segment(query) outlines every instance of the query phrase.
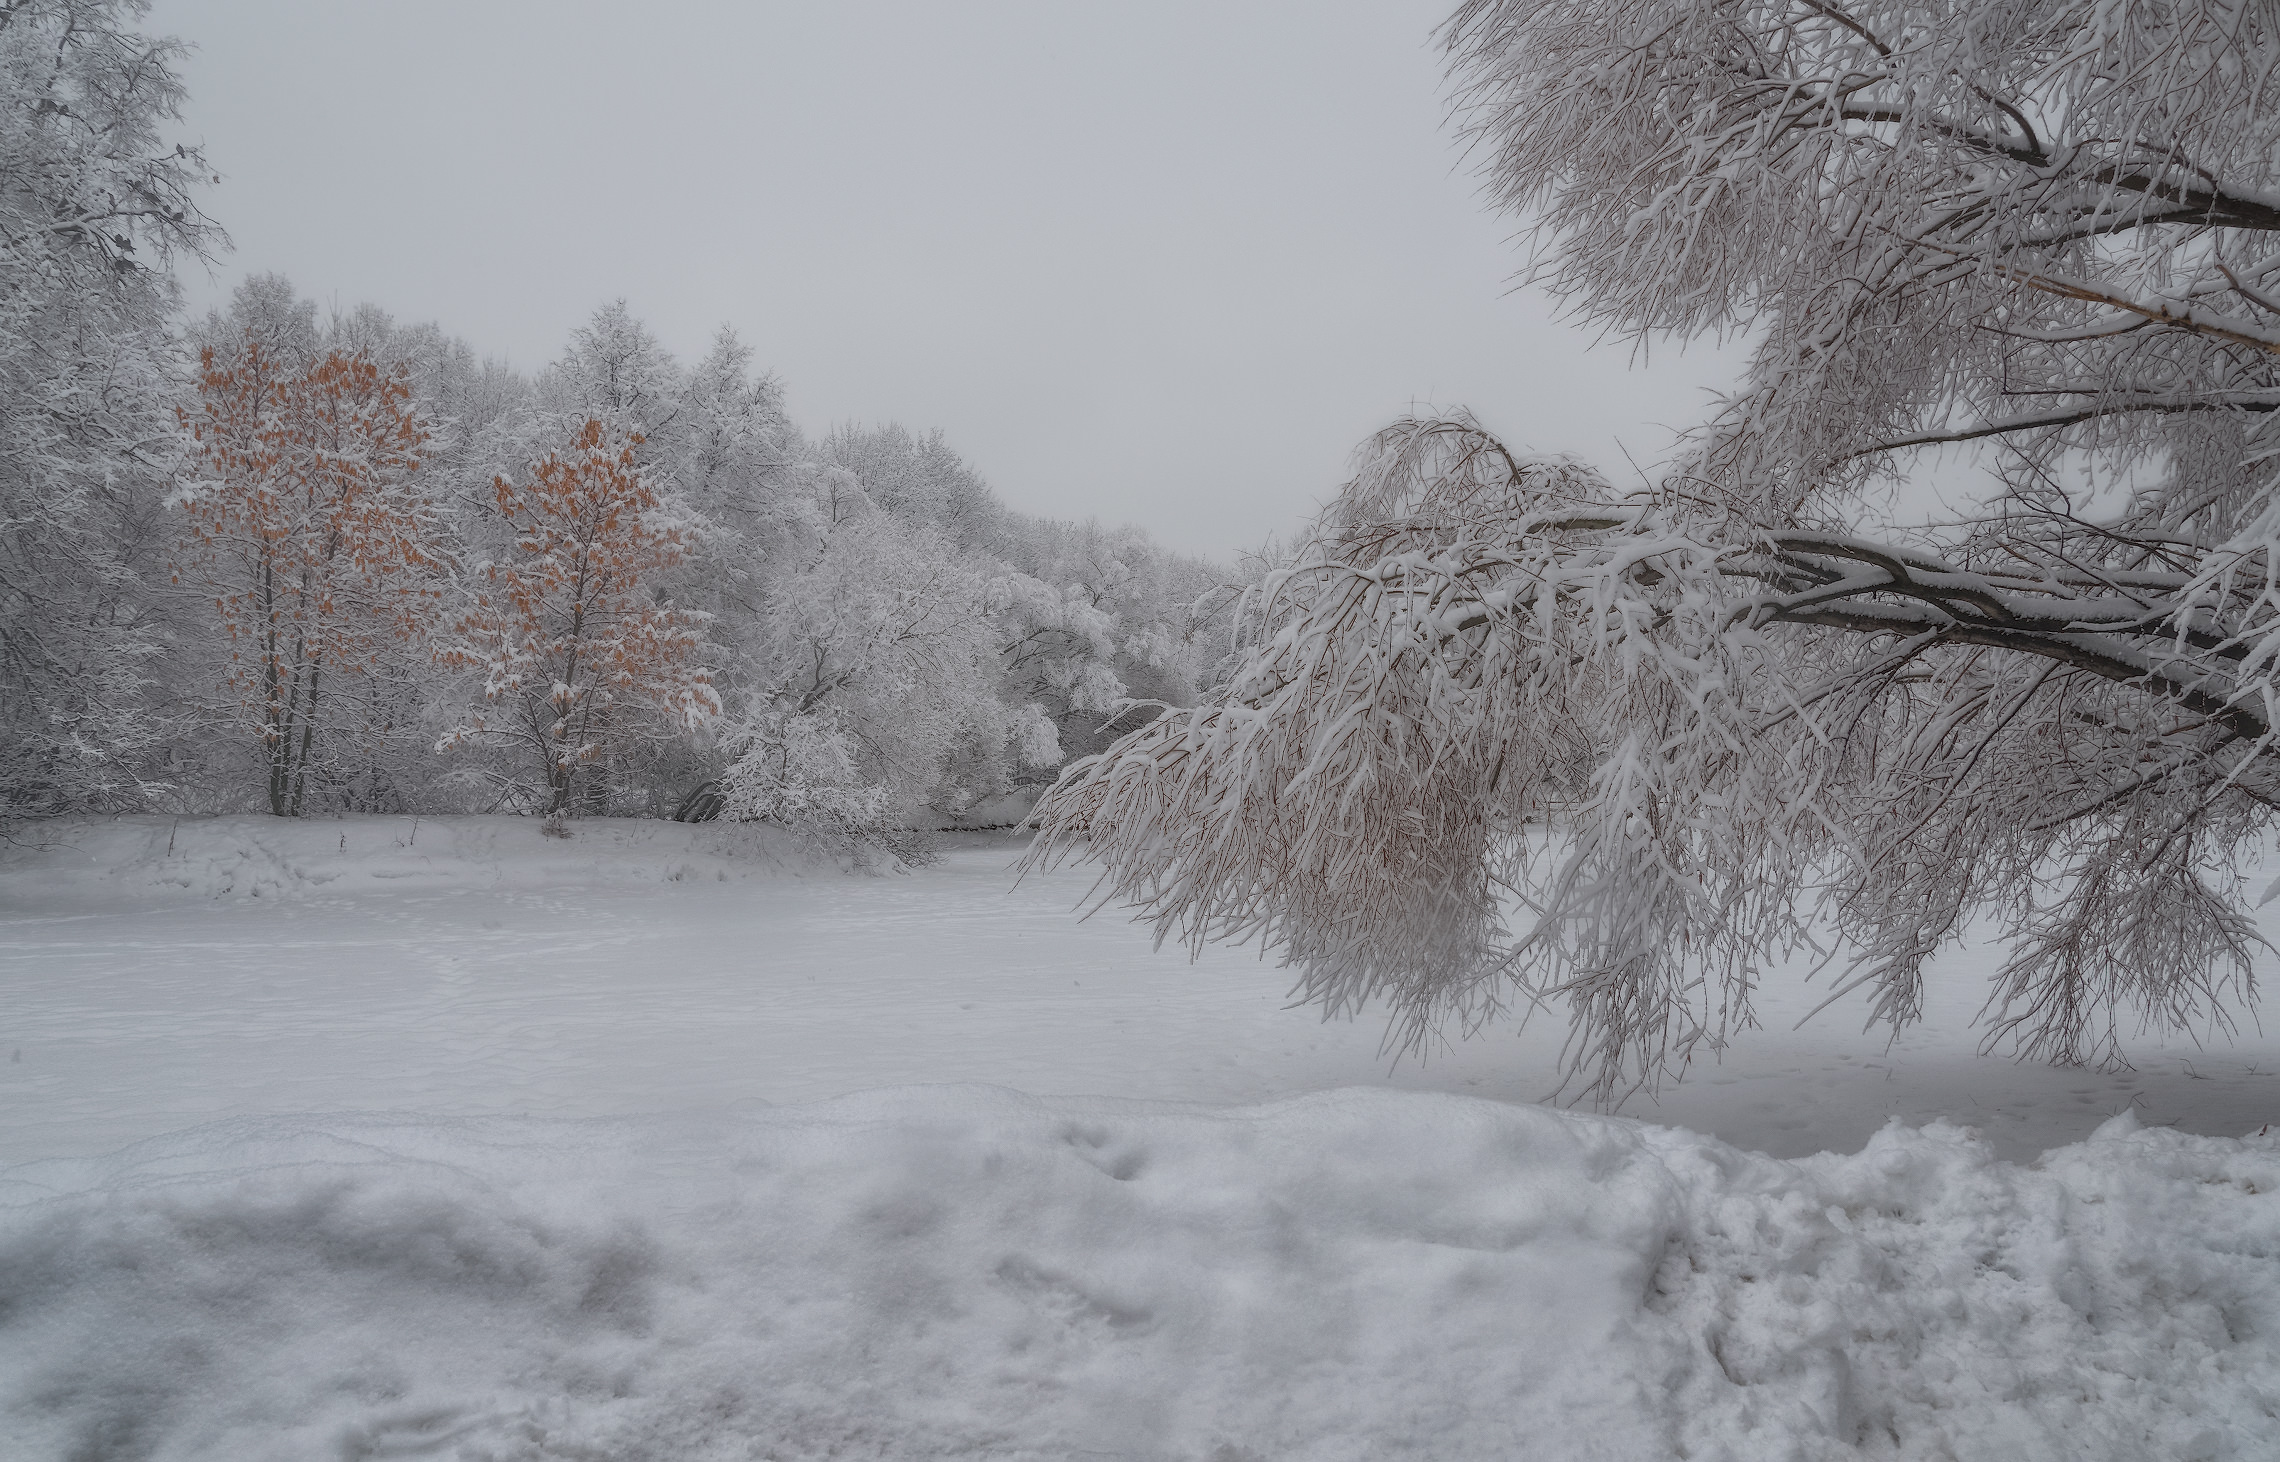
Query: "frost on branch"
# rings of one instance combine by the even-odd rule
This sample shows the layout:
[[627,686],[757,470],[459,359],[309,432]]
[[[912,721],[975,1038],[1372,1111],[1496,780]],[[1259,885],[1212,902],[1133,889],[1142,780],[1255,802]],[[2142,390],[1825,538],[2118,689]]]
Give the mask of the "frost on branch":
[[1558,1000],[1574,1018],[1568,1065],[1587,1093],[1607,1100],[1676,1070],[1750,1020],[1754,972],[1813,937],[1838,941],[1852,985],[1872,989],[1875,1016],[1898,1026],[1918,1014],[1922,962],[1976,913],[1992,919],[2012,952],[1991,998],[1991,1036],[2057,1061],[2113,1059],[2126,1012],[2170,1027],[2222,1016],[2220,994],[2248,995],[2253,929],[2238,903],[2230,852],[2260,827],[2276,787],[2262,710],[2270,666],[2242,685],[2237,659],[2143,630],[2144,598],[2054,576],[1980,572],[1831,535],[1769,529],[1674,492],[1621,493],[1577,463],[1518,458],[1462,417],[1406,422],[1380,435],[1309,546],[1247,606],[1256,647],[1222,697],[1163,717],[1067,773],[1042,805],[1041,860],[1076,854],[1105,862],[1108,890],[1186,942],[1259,937],[1299,968],[1303,994],[1333,1013],[1385,1000],[1409,1043]]
[[1697,438],[1688,469],[1731,493],[1791,508],[1885,467],[1884,453],[1911,442],[2001,439],[2015,473],[2071,447],[2140,452],[2168,433],[2224,436],[2280,403],[2268,373],[2280,332],[2270,304],[2279,263],[2267,242],[2280,222],[2280,26],[2270,8],[2217,0],[2155,0],[2093,5],[2072,0],[1746,0],[1469,0],[1446,26],[1459,119],[1498,205],[1530,220],[1535,276],[1583,320],[1623,335],[1750,331],[1756,339],[1749,381]]

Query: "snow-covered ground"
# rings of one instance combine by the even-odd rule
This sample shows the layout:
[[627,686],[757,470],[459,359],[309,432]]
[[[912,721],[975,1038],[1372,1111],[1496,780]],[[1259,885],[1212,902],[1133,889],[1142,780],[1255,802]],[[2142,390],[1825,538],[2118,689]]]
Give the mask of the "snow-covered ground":
[[1816,993],[1770,981],[1766,1024],[1681,1087],[1612,1119],[1527,1105],[1551,1084],[1559,1029],[1497,1034],[1388,1069],[1375,1028],[1284,1008],[1285,976],[1241,951],[1159,952],[1111,910],[1078,922],[1082,869],[1009,883],[1010,840],[973,836],[909,875],[848,875],[744,828],[587,824],[565,843],[511,819],[239,820],[91,824],[0,859],[0,1425],[26,1458],[132,1458],[1293,1457],[2280,1457],[2280,1136],[2241,1137],[2280,1116],[2280,1040],[2144,1047],[2138,1070],[2107,1078],[1973,1055],[1979,974],[1962,958],[1941,973],[1927,1023],[1890,1047],[1843,1007],[1790,1032]]

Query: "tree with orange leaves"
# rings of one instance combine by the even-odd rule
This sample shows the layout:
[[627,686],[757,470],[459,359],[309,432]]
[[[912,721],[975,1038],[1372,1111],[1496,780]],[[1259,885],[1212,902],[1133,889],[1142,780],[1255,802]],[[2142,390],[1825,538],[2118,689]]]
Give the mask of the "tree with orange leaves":
[[638,434],[618,433],[589,418],[564,449],[536,461],[526,484],[495,477],[496,503],[515,534],[510,558],[480,567],[482,587],[439,656],[446,663],[484,673],[484,704],[470,721],[443,738],[438,750],[471,740],[501,740],[535,755],[544,776],[549,816],[572,813],[578,774],[613,742],[697,728],[721,710],[709,670],[696,660],[707,615],[661,602],[644,584],[644,577],[682,562],[689,534],[666,520],[657,494],[635,462]]
[[423,639],[439,589],[429,546],[430,506],[413,483],[429,433],[412,403],[405,370],[334,352],[299,371],[285,366],[251,338],[237,360],[223,365],[210,347],[201,354],[199,410],[180,413],[202,472],[176,499],[188,514],[188,550],[174,577],[187,571],[209,590],[231,646],[227,678],[262,739],[270,811],[298,817],[307,801],[312,773],[328,756],[327,718],[344,682],[370,673],[385,652]]

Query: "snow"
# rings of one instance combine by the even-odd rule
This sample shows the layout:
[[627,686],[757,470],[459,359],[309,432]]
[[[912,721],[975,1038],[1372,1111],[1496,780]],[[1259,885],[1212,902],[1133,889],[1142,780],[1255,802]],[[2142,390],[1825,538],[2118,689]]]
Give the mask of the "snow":
[[1009,884],[1010,840],[968,836],[934,866],[851,873],[749,829],[585,823],[565,842],[511,819],[120,820],[0,861],[0,1413],[26,1458],[1184,1458],[2256,1458],[2280,1435],[2280,1136],[2244,1136],[2280,1115],[2280,1041],[2147,1048],[2135,1073],[2054,1072],[1971,1056],[1971,961],[1942,968],[1927,1025],[1889,1048],[1835,1010],[1789,1033],[1815,996],[1769,981],[1768,1024],[1682,1087],[1617,1118],[1542,1108],[1559,1031],[1492,1036],[1388,1069],[1374,1028],[1284,1008],[1286,975],[1238,951],[1160,952],[1110,911],[1079,922],[1080,870]]
[[1119,1458],[1813,1458],[1853,1454],[2017,1459],[2269,1457],[2280,1386],[2280,1146],[2121,1127],[2021,1169],[1954,1127],[1882,1132],[1860,1155],[1781,1162],[1679,1130],[1453,1096],[1348,1090],[1217,1111],[957,1087],[893,1090],[745,1115],[636,1120],[247,1119],[138,1145],[114,1156],[24,1165],[0,1253],[9,1304],[5,1402],[25,1457],[312,1458],[1114,1457]]
[[[53,845],[0,856],[0,1161],[103,1151],[206,1119],[330,1110],[611,1116],[753,1102],[798,1103],[881,1086],[983,1082],[1034,1092],[1239,1105],[1347,1086],[1446,1091],[1530,1103],[1552,1088],[1562,1028],[1556,1018],[1394,1064],[1380,1049],[1381,1026],[1285,1009],[1288,974],[1239,949],[1156,950],[1113,910],[1075,918],[1090,875],[1074,867],[1012,885],[1013,838],[963,835],[933,867],[854,877],[754,828],[631,821],[580,824],[571,840],[545,839],[527,819],[129,819],[74,827]],[[1764,1026],[1677,1088],[1631,1101],[1624,1115],[1697,1129],[1778,1157],[1858,1149],[1890,1118],[1971,1124],[2012,1161],[2073,1141],[2134,1103],[2147,1123],[2234,1137],[2280,1115],[2280,1042],[2245,1022],[2241,1040],[2135,1046],[2138,1069],[2109,1076],[1978,1057],[1971,1022],[1985,971],[1954,959],[1931,979],[1926,1020],[1889,1047],[1851,1002],[1790,1030],[1826,991],[1778,974],[1765,982]]]

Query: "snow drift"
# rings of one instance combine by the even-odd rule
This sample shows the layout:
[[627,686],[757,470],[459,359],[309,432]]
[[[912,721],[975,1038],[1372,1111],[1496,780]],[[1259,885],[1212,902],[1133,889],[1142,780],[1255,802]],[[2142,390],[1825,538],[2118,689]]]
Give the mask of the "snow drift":
[[2026,1167],[2000,1162],[1969,1129],[1889,1127],[1858,1154],[1778,1162],[1682,1131],[1449,1096],[1344,1091],[1237,1109],[1028,1098],[987,1087],[897,1089],[800,1107],[630,1122],[312,1118],[220,1123],[95,1159],[50,1160],[0,1172],[0,1404],[22,1457],[615,1459],[798,1458],[1691,1458],[2215,1459],[2269,1456],[2280,1413],[2280,1138],[2201,1139],[2120,1120]]

